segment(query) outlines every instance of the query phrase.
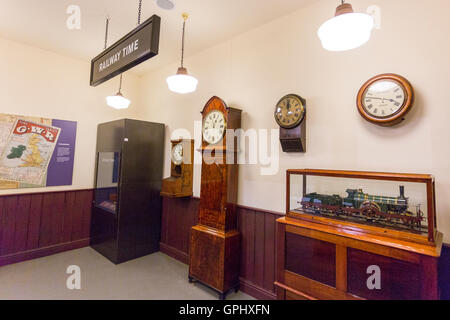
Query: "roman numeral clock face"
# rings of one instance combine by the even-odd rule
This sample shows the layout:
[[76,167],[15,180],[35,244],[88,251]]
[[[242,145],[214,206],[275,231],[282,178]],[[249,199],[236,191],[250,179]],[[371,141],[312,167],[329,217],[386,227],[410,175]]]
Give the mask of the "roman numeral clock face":
[[204,118],[203,125],[203,137],[206,142],[210,144],[216,144],[220,142],[223,138],[225,131],[226,127],[226,123],[225,118],[222,112],[218,111],[212,111]]
[[383,126],[393,126],[403,121],[407,113],[412,109],[414,102],[414,90],[408,79],[396,74],[380,74],[368,80],[361,88],[358,93],[357,103],[358,111],[364,119],[375,124]]
[[363,104],[367,112],[373,116],[379,118],[388,117],[393,115],[399,111],[404,104],[405,100],[405,93],[402,88],[399,84],[393,81],[379,81],[369,86],[366,92],[364,97]]

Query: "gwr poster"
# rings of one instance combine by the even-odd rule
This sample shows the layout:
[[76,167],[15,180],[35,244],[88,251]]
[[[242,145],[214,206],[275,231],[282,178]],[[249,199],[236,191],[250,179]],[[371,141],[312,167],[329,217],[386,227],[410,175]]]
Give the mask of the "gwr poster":
[[77,123],[72,121],[68,121],[0,114],[0,189],[9,189],[38,187],[71,185],[72,181]]

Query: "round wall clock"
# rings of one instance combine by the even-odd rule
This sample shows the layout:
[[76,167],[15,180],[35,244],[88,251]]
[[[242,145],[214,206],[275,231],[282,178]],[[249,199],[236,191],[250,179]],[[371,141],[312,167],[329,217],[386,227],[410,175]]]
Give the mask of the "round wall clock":
[[299,125],[303,121],[306,112],[306,108],[302,98],[294,94],[290,94],[285,96],[277,103],[274,114],[275,119],[279,126],[283,128],[288,129],[293,128]]
[[183,160],[183,146],[180,142],[180,144],[175,145],[172,150],[172,162],[177,166],[181,164]]
[[203,123],[203,137],[206,142],[212,145],[219,143],[223,139],[226,128],[226,122],[224,114],[220,111],[214,110],[209,113],[205,116]]
[[391,126],[399,123],[404,120],[405,115],[411,110],[414,102],[414,91],[409,81],[400,75],[392,74],[381,74],[370,79],[360,88],[357,98],[357,104],[358,110],[362,117],[368,121],[383,126]]

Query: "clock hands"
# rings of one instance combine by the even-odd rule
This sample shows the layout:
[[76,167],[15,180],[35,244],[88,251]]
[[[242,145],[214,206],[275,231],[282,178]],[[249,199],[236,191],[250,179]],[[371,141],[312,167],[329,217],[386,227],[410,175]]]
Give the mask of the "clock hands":
[[368,100],[371,99],[384,100],[382,101],[397,102],[393,99],[381,98],[375,97],[367,97]]

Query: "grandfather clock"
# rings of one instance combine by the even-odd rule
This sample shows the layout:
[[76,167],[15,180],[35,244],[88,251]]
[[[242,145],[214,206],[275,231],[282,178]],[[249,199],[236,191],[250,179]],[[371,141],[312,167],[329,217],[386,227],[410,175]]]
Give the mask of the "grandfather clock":
[[237,229],[237,214],[236,209],[238,181],[238,169],[237,158],[239,142],[232,129],[239,129],[241,125],[241,110],[228,107],[219,97],[212,97],[202,111],[203,121],[202,136],[202,164],[201,191],[199,209],[199,223],[191,229],[189,276],[189,282],[197,281],[217,291],[221,300],[225,298],[229,291],[238,289],[239,283],[240,249],[240,234]]

